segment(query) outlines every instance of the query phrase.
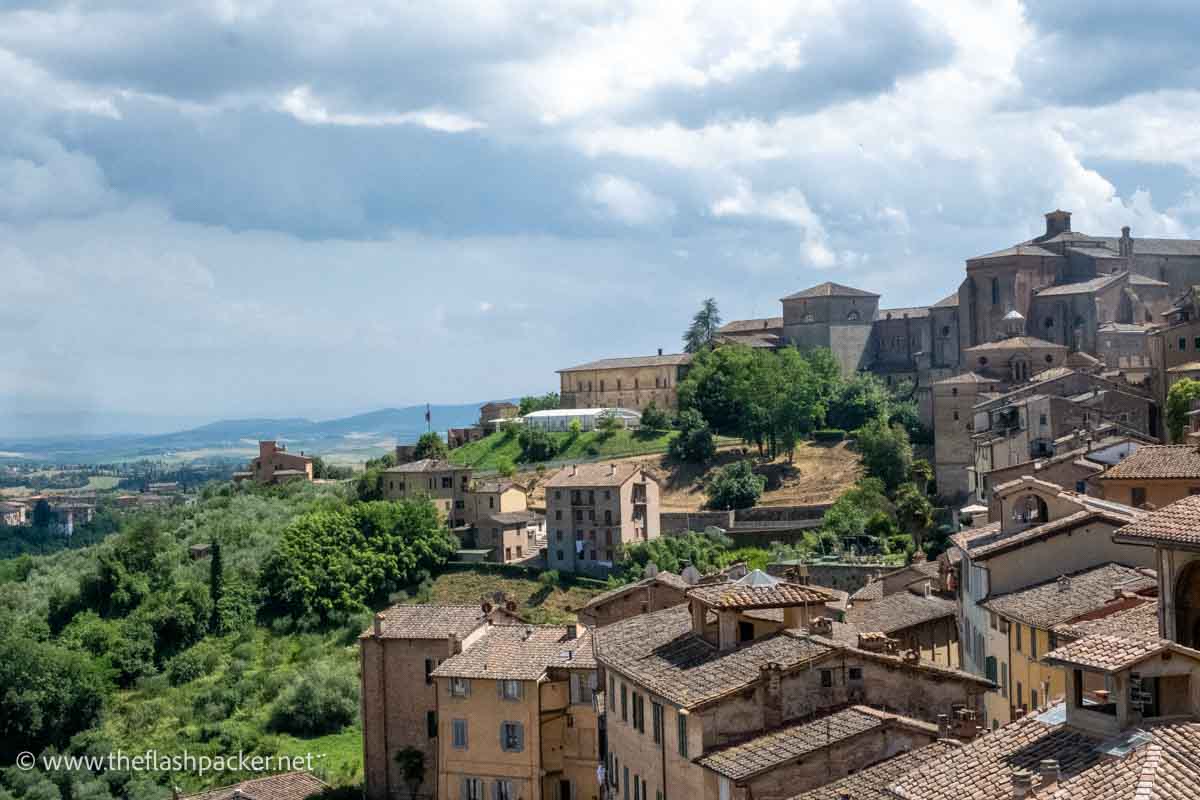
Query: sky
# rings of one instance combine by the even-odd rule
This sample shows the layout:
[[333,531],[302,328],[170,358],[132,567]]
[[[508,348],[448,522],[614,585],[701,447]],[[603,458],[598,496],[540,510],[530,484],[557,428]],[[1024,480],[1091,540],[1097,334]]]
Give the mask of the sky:
[[779,314],[778,297],[829,279],[879,292],[884,306],[928,305],[957,289],[966,259],[1039,234],[1051,208],[1072,210],[1074,229],[1104,235],[1200,237],[1200,60],[1188,2],[1100,0],[1093,3],[915,0],[685,2],[320,0],[0,1],[0,415],[90,412],[198,419],[245,416],[338,416],[388,406],[481,400],[557,389],[556,369],[603,357],[679,351],[681,332],[704,297],[716,297],[725,320]]

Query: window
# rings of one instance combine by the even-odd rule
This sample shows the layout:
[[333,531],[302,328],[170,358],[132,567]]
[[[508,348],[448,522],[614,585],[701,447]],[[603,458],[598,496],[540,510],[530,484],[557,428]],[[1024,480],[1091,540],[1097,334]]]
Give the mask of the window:
[[663,740],[663,709],[662,705],[656,702],[652,702],[652,737],[655,744],[661,745]]
[[451,677],[449,685],[449,691],[451,696],[460,697],[465,697],[470,695],[470,679]]
[[500,735],[502,750],[506,752],[521,752],[523,749],[523,725],[518,722],[505,721],[501,725]]
[[627,766],[623,768],[623,773],[622,777],[624,786],[623,791],[624,800],[630,800],[629,781],[629,771]]
[[562,510],[558,508],[555,512],[555,519],[557,520],[561,520],[562,518]]
[[441,480],[441,488],[446,489],[453,489],[453,479],[450,477],[443,477]]
[[1023,694],[1023,685],[1019,680],[1016,684],[1016,703],[1017,707],[1023,707],[1024,703]]
[[633,718],[634,728],[644,734],[644,703],[645,699],[641,694],[633,693]]
[[821,669],[820,674],[821,688],[829,688],[833,686],[833,672],[829,669]]
[[594,672],[585,674],[572,672],[570,676],[570,685],[571,703],[578,705],[592,703],[596,689],[597,676]]
[[495,800],[516,800],[512,781],[508,780],[496,780],[495,785]]
[[1133,487],[1130,494],[1131,500],[1131,504],[1136,507],[1139,507],[1145,504],[1146,500],[1146,489],[1143,487]]
[[1030,657],[1036,659],[1038,655],[1037,638],[1037,630],[1031,626],[1029,631],[1030,635],[1029,637],[1030,641]]
[[1039,415],[1039,425],[1044,426],[1048,425],[1047,416],[1045,413]]
[[1200,336],[1194,338],[1193,342],[1193,346],[1195,350],[1200,350]]
[[642,800],[641,789],[641,783],[638,775],[635,773],[633,776],[633,796],[634,800]]
[[432,685],[433,683],[432,673],[436,667],[437,663],[435,659],[430,658],[426,658],[424,663],[425,685]]
[[1014,623],[1013,626],[1015,633],[1015,648],[1017,652],[1023,652],[1022,626],[1018,623]]
[[610,676],[609,680],[608,697],[608,701],[609,709],[615,711],[616,709],[616,700],[615,677]]
[[432,739],[437,737],[437,722],[436,711],[426,711],[427,732],[427,736]]
[[463,778],[461,797],[465,800],[484,800],[483,780],[478,778]]
[[1036,710],[1039,706],[1038,705],[1038,693],[1036,689],[1031,689],[1030,696],[1030,707]]
[[1007,698],[1009,693],[1009,679],[1008,668],[1006,662],[1000,662],[1000,669],[999,667],[1001,686],[1001,691],[1002,697]]
[[862,667],[850,667],[848,671],[848,680],[851,682],[861,682],[863,679],[863,671]]
[[622,684],[620,688],[620,695],[621,717],[623,722],[628,722],[628,701],[626,685]]
[[467,720],[463,719],[454,719],[452,722],[452,746],[456,749],[467,749],[468,745],[468,733]]
[[1052,317],[1047,317],[1044,321],[1044,327],[1047,329],[1051,329],[1054,325],[1054,321]]
[[498,682],[500,697],[505,700],[519,700],[522,695],[522,685],[520,681],[506,679]]
[[992,305],[998,305],[1000,302],[1000,286],[997,278],[992,278],[991,283],[991,301]]
[[1179,337],[1178,342],[1178,349],[1182,352],[1186,350],[1187,341],[1185,337]]
[[989,622],[991,629],[996,630],[998,629],[998,618],[997,613],[991,612]]
[[687,717],[681,713],[677,713],[677,731],[678,753],[680,757],[688,758],[687,728]]
[[997,659],[993,656],[988,656],[985,660],[985,677],[992,682],[997,682]]
[[953,413],[953,420],[957,421],[960,419],[960,415],[958,410],[954,410]]

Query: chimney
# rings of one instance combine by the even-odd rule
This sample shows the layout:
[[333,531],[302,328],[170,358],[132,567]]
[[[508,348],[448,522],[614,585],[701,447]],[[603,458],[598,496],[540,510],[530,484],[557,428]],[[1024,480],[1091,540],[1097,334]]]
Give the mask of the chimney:
[[1131,230],[1129,226],[1123,226],[1121,230],[1122,235],[1119,241],[1119,253],[1121,256],[1128,257],[1132,256],[1133,246],[1133,241],[1130,232]]
[[782,705],[781,678],[782,668],[780,663],[774,662],[769,662],[760,668],[760,672],[763,683],[763,718],[765,730],[771,730],[780,726],[783,720]]
[[533,627],[528,625],[524,629],[522,636],[522,641],[528,641],[532,637],[533,633]]
[[382,635],[382,631],[384,616],[382,613],[377,613],[374,617],[373,627],[375,636],[378,637]]
[[1060,778],[1060,769],[1059,762],[1055,759],[1044,759],[1040,761],[1039,770],[1041,777],[1041,789],[1044,790],[1056,786]]
[[573,640],[577,638],[578,634],[578,629],[576,624],[573,623],[566,625],[566,636],[568,640]]
[[1032,794],[1032,783],[1033,777],[1032,773],[1026,770],[1020,769],[1012,772],[1012,798],[1026,798]]
[[938,738],[943,739],[949,738],[950,734],[949,714],[937,714]]
[[1071,577],[1062,574],[1057,580],[1058,592],[1066,592],[1070,590],[1071,586]]
[[1050,238],[1058,234],[1071,231],[1071,213],[1057,208],[1055,211],[1050,212],[1045,215],[1046,223],[1046,233],[1044,238]]
[[927,599],[932,597],[932,582],[928,580],[924,582],[924,595]]
[[615,476],[616,474],[617,468],[615,463],[611,463],[609,466],[609,476]]
[[447,636],[450,653],[455,655],[462,652],[461,642],[457,634],[451,633]]
[[884,652],[890,649],[890,645],[894,645],[894,640],[889,639],[885,633],[881,632],[860,632],[858,635],[858,648],[864,650],[871,652]]
[[821,636],[827,637],[832,636],[833,622],[833,618],[822,616],[813,619],[810,624],[809,629],[810,633]]
[[575,476],[577,473],[577,467],[574,463],[570,467],[570,476]]

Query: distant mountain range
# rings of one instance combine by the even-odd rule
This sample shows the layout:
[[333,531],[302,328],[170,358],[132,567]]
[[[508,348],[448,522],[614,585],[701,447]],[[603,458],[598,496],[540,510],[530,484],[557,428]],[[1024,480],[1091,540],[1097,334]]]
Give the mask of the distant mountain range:
[[[342,418],[319,421],[302,418],[265,418],[222,420],[172,433],[91,435],[0,435],[0,460],[20,459],[64,463],[102,463],[143,459],[165,459],[175,461],[227,459],[239,460],[256,451],[258,439],[275,439],[287,444],[289,449],[323,456],[332,461],[360,461],[388,451],[398,443],[413,443],[426,429],[426,405],[379,410]],[[434,405],[430,407],[432,429],[443,433],[447,428],[468,426],[477,421],[480,403],[457,405]]]

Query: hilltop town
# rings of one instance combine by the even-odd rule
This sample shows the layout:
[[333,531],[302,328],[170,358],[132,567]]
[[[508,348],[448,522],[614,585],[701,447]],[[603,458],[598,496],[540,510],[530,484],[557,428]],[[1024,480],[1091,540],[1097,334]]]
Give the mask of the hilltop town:
[[[246,740],[255,752],[307,742],[338,750],[337,760],[263,779],[233,769],[187,786],[209,797],[301,799],[347,788],[372,800],[411,797],[451,800],[737,798],[1106,798],[1179,794],[1200,779],[1192,755],[1200,745],[1197,532],[1200,527],[1200,308],[1200,241],[1093,236],[1072,231],[1069,212],[1052,211],[1043,236],[967,261],[959,291],[925,307],[888,308],[870,291],[828,281],[781,298],[781,317],[719,323],[715,300],[705,304],[686,334],[687,353],[608,358],[558,370],[558,393],[483,404],[477,424],[425,435],[351,471],[270,438],[229,480],[100,480],[87,470],[42,472],[44,490],[6,495],[0,511],[19,558],[0,562],[0,584],[12,621],[0,627],[6,683],[56,674],[69,697],[58,713],[27,699],[0,700],[21,734],[3,739],[7,759],[24,743],[77,751],[92,737],[211,748]],[[142,780],[113,790],[154,794],[156,783]]]

